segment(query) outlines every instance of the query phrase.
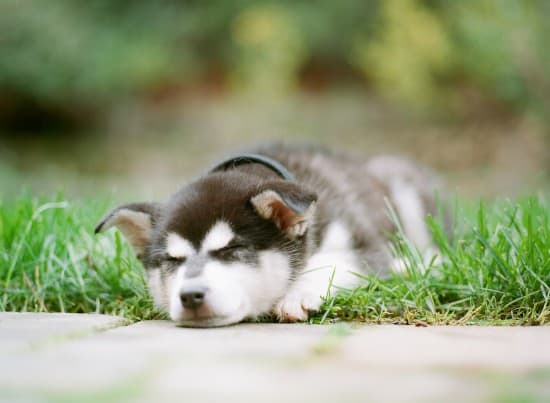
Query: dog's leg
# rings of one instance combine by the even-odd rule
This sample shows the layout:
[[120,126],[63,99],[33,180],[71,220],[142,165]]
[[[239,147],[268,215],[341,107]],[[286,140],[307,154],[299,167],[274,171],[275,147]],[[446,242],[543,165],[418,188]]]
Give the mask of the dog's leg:
[[[423,258],[424,264],[427,266],[437,253],[437,248],[433,245],[426,221],[427,212],[424,204],[416,187],[410,182],[403,180],[394,180],[390,186],[391,198],[403,228],[404,234],[407,238],[420,252]],[[403,259],[397,257],[392,264],[392,269],[396,272],[405,272],[407,266]]]
[[330,292],[336,292],[338,288],[351,288],[359,283],[359,278],[352,273],[359,273],[356,254],[351,247],[351,235],[345,226],[337,221],[328,227],[323,241],[320,248],[308,261],[303,271],[299,273],[286,295],[276,304],[273,310],[276,316],[282,321],[293,322],[307,320],[309,313],[319,310],[322,302],[322,298]]
[[[388,195],[401,223],[405,237],[422,253],[425,267],[439,253],[433,243],[426,221],[427,214],[436,215],[436,202],[433,193],[444,194],[444,187],[440,179],[428,170],[406,159],[389,156],[380,156],[372,159],[368,162],[366,168],[368,172],[387,186],[389,190]],[[403,259],[397,257],[392,264],[393,271],[398,272],[406,271],[407,265]]]
[[390,192],[406,236],[417,247],[421,250],[425,250],[429,248],[431,243],[427,226],[425,221],[426,213],[425,208],[421,199],[419,193],[413,184],[404,180],[395,180],[391,185]]
[[274,312],[280,321],[291,322],[307,320],[309,313],[318,311],[322,302],[322,297],[326,295],[329,289],[331,273],[329,270],[334,268],[328,267],[322,267],[314,270],[302,273],[293,283],[289,291],[274,307]]

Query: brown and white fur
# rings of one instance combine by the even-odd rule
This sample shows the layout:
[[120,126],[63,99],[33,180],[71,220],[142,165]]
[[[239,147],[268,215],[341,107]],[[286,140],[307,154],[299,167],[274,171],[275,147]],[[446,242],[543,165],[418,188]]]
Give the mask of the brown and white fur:
[[362,282],[356,274],[374,273],[385,276],[390,270],[402,270],[403,263],[393,259],[388,247],[388,235],[396,230],[388,214],[387,203],[392,205],[399,218],[406,236],[420,251],[431,250],[431,240],[425,221],[426,214],[435,214],[435,193],[440,188],[438,180],[426,169],[404,158],[388,156],[380,156],[364,159],[354,155],[311,148],[278,145],[262,148],[254,151],[279,162],[295,176],[296,182],[283,179],[273,170],[259,163],[244,164],[224,171],[210,172],[181,189],[165,202],[137,203],[120,206],[107,214],[97,227],[96,233],[115,226],[124,234],[145,266],[148,285],[157,305],[168,312],[171,318],[180,325],[205,327],[226,325],[273,312],[281,321],[301,321],[307,319],[309,313],[319,309],[323,296],[340,288],[353,288]]

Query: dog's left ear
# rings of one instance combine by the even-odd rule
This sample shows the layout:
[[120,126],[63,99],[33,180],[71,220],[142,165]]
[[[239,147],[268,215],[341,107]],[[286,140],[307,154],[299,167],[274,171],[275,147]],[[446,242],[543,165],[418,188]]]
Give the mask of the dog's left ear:
[[132,246],[137,256],[140,257],[143,253],[149,241],[154,224],[158,217],[161,206],[157,203],[130,203],[115,208],[103,217],[95,229],[96,234],[112,227],[118,228],[129,242]]
[[277,227],[291,239],[304,235],[307,230],[315,212],[316,202],[317,198],[316,194],[300,188],[299,186],[293,183],[284,181],[270,183],[263,186],[264,190],[250,199],[251,203],[258,214],[263,218],[274,222]]

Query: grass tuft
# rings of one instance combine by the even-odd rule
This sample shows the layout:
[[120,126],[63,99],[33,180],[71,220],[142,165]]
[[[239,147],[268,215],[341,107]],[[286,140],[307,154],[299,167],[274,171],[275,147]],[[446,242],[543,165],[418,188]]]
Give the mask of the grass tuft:
[[[354,320],[374,323],[439,324],[492,324],[541,325],[550,322],[550,230],[548,201],[542,197],[532,197],[514,201],[503,201],[475,206],[457,207],[452,239],[448,238],[442,218],[429,218],[429,225],[438,250],[438,256],[426,259],[399,233],[393,241],[393,253],[405,263],[406,270],[404,274],[381,278],[371,275],[363,276],[364,285],[354,290],[341,290],[339,294],[327,296],[320,312],[311,319],[312,324]],[[48,199],[24,195],[13,201],[0,201],[0,310],[43,312],[94,312],[121,315],[133,320],[161,318],[162,314],[154,308],[142,276],[142,268],[127,244],[116,231],[94,236],[93,229],[96,222],[108,208],[108,202],[67,202],[61,195]]]
[[133,319],[147,319],[159,317],[146,290],[141,267],[129,247],[118,232],[112,232],[99,236],[93,236],[94,225],[103,212],[107,210],[107,203],[69,203],[59,196],[50,201],[25,195],[12,202],[0,202],[0,310],[11,311],[56,312],[73,312],[77,313],[92,312],[120,315]]
[[548,201],[541,197],[530,197],[516,202],[504,201],[489,205],[482,203],[475,209],[461,208],[456,216],[453,240],[447,237],[442,218],[429,217],[429,225],[438,250],[438,256],[427,261],[399,232],[393,244],[394,254],[405,261],[406,272],[383,279],[371,275],[363,277],[366,285],[354,290],[343,290],[335,296],[326,299],[321,311],[312,321],[319,322],[341,320],[354,320],[381,323],[434,324],[497,324],[538,325],[547,324],[550,320],[550,230]]

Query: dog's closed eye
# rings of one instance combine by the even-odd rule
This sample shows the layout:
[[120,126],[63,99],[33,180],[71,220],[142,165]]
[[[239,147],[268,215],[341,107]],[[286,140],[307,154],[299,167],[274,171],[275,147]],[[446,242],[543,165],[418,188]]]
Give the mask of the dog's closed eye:
[[180,265],[184,263],[186,263],[185,262],[187,258],[185,257],[177,257],[169,256],[169,255],[165,257],[165,261],[170,264],[173,265]]
[[210,252],[210,255],[215,258],[222,259],[222,260],[227,259],[235,258],[239,252],[247,248],[244,244],[233,243],[224,247]]

